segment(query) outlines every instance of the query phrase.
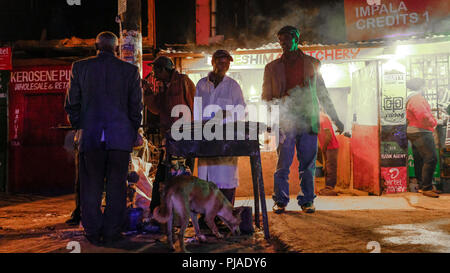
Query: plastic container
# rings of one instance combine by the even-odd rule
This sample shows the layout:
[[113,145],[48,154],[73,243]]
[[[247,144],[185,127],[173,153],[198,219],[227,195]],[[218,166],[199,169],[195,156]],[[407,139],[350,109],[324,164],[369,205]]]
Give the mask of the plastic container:
[[142,225],[143,213],[143,209],[141,208],[128,208],[127,213],[127,230],[130,231],[137,231],[140,226]]

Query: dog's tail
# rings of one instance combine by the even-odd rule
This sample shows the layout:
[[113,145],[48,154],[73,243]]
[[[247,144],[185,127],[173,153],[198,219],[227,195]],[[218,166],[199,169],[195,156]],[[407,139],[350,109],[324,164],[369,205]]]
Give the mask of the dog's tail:
[[155,219],[156,220],[161,223],[167,223],[172,213],[173,205],[172,199],[172,195],[173,194],[169,193],[164,197],[166,198],[163,198],[164,202],[159,206],[154,209],[153,215]]

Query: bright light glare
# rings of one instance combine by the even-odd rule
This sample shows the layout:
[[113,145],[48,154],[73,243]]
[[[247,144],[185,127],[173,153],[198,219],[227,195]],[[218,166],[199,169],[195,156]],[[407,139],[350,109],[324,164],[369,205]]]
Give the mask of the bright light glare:
[[351,74],[356,71],[360,69],[359,68],[355,63],[349,63],[349,68],[350,74]]
[[342,76],[342,71],[336,65],[332,64],[323,64],[320,69],[322,76],[325,82],[326,86],[332,86],[339,81],[339,80]]
[[252,84],[249,91],[250,96],[251,95],[252,96],[256,95],[256,90]]
[[383,64],[383,70],[386,71],[396,70],[402,72],[402,73],[406,73],[406,69],[404,65],[400,63],[393,59],[390,60]]
[[411,47],[407,45],[398,45],[396,48],[395,58],[398,59],[400,59],[405,57],[409,55],[410,55],[411,51]]

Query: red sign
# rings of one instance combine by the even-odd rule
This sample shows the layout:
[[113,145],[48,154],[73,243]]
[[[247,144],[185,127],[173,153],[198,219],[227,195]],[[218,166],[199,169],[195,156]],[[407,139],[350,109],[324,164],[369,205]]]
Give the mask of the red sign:
[[210,31],[211,13],[210,2],[209,0],[197,0],[196,3],[196,44],[199,45],[208,45],[209,43]]
[[404,167],[382,167],[381,170],[381,177],[384,181],[385,194],[386,193],[393,193],[406,192],[407,190],[407,170],[406,166]]
[[9,182],[8,187],[11,192],[55,193],[62,192],[67,192],[73,188],[74,170],[74,156],[68,148],[74,148],[70,144],[73,138],[69,131],[61,128],[69,125],[64,108],[64,100],[70,77],[70,66],[37,66],[16,68],[11,73],[9,93],[9,137],[10,141]]
[[321,61],[326,61],[345,60],[349,60],[356,59],[361,50],[361,48],[343,48],[339,49],[334,49],[312,50],[308,50],[304,51],[304,53],[313,57]]
[[70,76],[70,66],[52,66],[50,67],[46,66],[38,67],[16,68],[11,74],[11,92],[40,93],[58,92],[65,91],[68,87]]
[[347,39],[351,41],[359,41],[397,36],[404,36],[427,32],[431,31],[430,26],[439,19],[447,18],[450,10],[450,5],[447,0],[431,0],[427,1],[419,0],[345,0],[345,12],[347,35]]
[[[71,66],[38,66],[34,67],[15,68],[11,73],[10,84],[10,137],[12,145],[19,145],[23,130],[23,123],[25,112],[29,110],[25,106],[29,94],[65,94],[69,84]],[[57,110],[64,112],[63,108]],[[37,114],[42,114],[43,112]]]
[[12,52],[10,47],[0,47],[0,70],[12,70]]

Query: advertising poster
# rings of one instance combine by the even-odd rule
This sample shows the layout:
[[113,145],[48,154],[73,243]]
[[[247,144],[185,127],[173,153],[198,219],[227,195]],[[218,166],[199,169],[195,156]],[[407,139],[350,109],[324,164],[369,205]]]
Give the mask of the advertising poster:
[[406,124],[406,73],[405,73],[394,68],[389,70],[385,69],[383,72],[382,96],[381,105],[381,125],[397,125]]
[[12,51],[10,47],[0,47],[0,70],[12,70]]
[[407,172],[408,150],[408,142],[406,132],[406,76],[400,64],[391,68],[387,65],[383,66],[380,117],[380,155],[381,177],[384,182],[384,188],[386,193],[390,193],[403,192],[407,191]]
[[381,176],[382,180],[384,183],[384,191],[386,194],[393,193],[397,193],[406,192],[407,190],[407,173],[406,166],[404,167],[382,167],[381,170]]
[[407,158],[408,144],[406,133],[406,125],[386,125],[381,127],[381,132],[380,155],[380,166],[385,167],[391,167],[406,166],[407,162]]

